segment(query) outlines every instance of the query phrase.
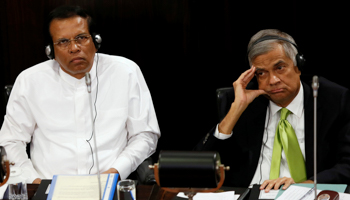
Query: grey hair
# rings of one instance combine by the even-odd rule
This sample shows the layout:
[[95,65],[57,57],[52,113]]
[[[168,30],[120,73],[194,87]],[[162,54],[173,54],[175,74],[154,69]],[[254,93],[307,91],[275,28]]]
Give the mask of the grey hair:
[[286,56],[292,60],[295,66],[297,65],[296,58],[297,53],[298,55],[298,51],[294,45],[293,45],[288,42],[281,40],[276,39],[266,40],[258,43],[253,46],[252,45],[259,39],[263,37],[268,35],[271,36],[278,36],[286,39],[290,41],[295,44],[296,44],[293,38],[289,35],[288,34],[276,29],[265,29],[267,30],[262,30],[257,33],[253,36],[252,36],[248,45],[248,57],[249,65],[252,66],[252,61],[258,56],[267,53],[275,48],[275,43],[281,44],[285,52]]

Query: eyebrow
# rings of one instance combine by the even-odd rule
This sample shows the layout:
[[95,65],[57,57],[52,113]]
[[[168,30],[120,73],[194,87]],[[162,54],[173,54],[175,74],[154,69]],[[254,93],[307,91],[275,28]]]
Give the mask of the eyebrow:
[[256,67],[256,70],[254,71],[264,70],[266,69],[262,68]]
[[[77,36],[86,35],[90,35],[87,33],[81,33],[73,37],[76,38]],[[55,41],[68,40],[70,39],[65,38],[60,38]]]
[[[273,65],[275,67],[282,63],[287,63],[285,61],[281,60],[280,60]],[[267,69],[263,68],[256,67],[256,70],[255,71],[263,70],[266,71],[266,70]]]
[[278,61],[278,62],[273,65],[276,66],[277,66],[282,63],[287,63],[285,61],[281,60]]

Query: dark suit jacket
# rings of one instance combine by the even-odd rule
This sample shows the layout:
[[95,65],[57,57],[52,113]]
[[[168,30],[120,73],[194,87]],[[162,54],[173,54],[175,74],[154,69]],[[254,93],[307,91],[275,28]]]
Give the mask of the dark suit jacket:
[[[317,179],[318,183],[339,183],[350,184],[350,98],[348,89],[338,85],[323,78],[319,78],[320,86],[318,91],[317,110],[317,156]],[[213,136],[215,127],[201,140],[195,148],[195,150],[203,150],[218,151],[221,157],[222,163],[231,167],[230,171],[227,171],[224,185],[231,186],[247,187],[250,183],[256,171],[260,155],[262,144],[266,114],[269,102],[265,97],[259,96],[249,105],[240,118],[234,128],[232,137],[226,140],[219,140]],[[313,180],[313,151],[314,147],[313,142],[313,132],[314,104],[313,91],[310,83],[301,82],[304,89],[305,136],[305,154],[307,174],[308,179]]]

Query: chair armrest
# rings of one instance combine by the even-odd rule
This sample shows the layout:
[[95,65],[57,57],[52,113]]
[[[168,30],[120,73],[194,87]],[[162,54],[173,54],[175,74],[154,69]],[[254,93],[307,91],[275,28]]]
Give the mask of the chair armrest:
[[141,163],[136,170],[136,175],[138,180],[140,184],[145,185],[151,185],[156,184],[156,182],[153,170],[149,168],[149,165],[153,165],[153,159],[150,157],[149,157]]

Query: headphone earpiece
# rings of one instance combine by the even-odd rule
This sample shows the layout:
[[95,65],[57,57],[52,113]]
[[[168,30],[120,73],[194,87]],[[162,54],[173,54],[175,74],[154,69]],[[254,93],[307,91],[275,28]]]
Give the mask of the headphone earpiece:
[[296,56],[296,59],[297,65],[300,71],[302,71],[304,68],[306,60],[305,59],[303,55],[298,53]]
[[[92,36],[93,42],[95,46],[96,49],[98,50],[101,46],[102,41],[102,37],[98,34],[93,33]],[[45,53],[49,59],[54,59],[54,49],[52,43],[48,44],[45,48]]]
[[45,53],[49,59],[54,59],[54,53],[53,49],[52,44],[50,44],[46,46],[45,49]]
[[96,49],[99,50],[100,46],[101,48],[102,39],[100,35],[98,34],[93,33],[92,35],[94,44]]
[[301,72],[305,66],[306,60],[303,55],[304,54],[298,53],[300,52],[298,46],[294,43],[287,39],[279,36],[271,35],[267,35],[255,41],[248,50],[247,52],[247,56],[248,55],[252,48],[254,46],[259,43],[263,41],[270,40],[280,40],[285,41],[291,44],[296,48],[298,52],[295,58],[296,60],[297,66]]

